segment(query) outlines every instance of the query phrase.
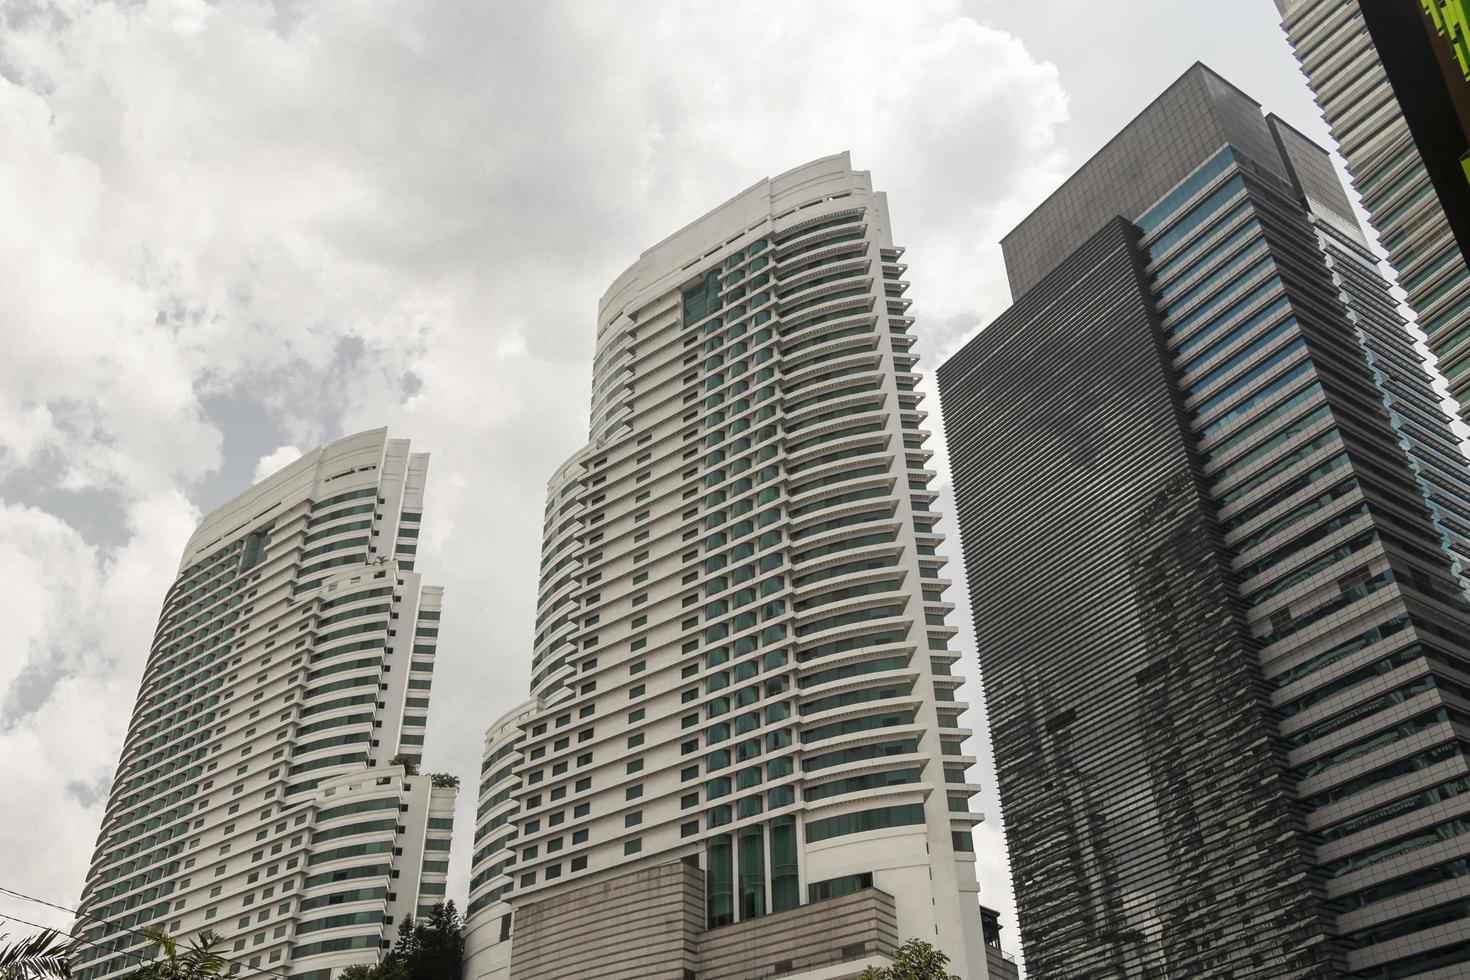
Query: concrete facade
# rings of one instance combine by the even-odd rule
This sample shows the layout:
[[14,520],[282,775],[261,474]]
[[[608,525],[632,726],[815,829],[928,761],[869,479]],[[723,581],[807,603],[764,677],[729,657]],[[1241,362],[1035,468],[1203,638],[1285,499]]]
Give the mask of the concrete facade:
[[982,921],[988,969],[991,980],[1019,980],[1019,967],[1014,957],[1004,950],[1000,936],[1001,928],[998,911],[982,907]]
[[705,876],[696,860],[684,859],[580,885],[550,897],[520,904],[513,917],[517,941],[510,976],[515,980],[557,980],[568,977],[597,977],[601,980],[759,980],[794,977],[834,979],[854,977],[867,967],[889,965],[898,942],[893,896],[867,886],[849,894],[813,902],[783,912],[709,929],[705,928]]
[[92,944],[81,957],[80,980],[98,980],[134,969],[150,951],[140,930],[158,928],[188,943],[206,930],[221,934],[230,972],[287,974],[323,980],[347,964],[376,962],[402,920],[444,900],[456,791],[389,762],[401,753],[417,764],[422,754],[443,590],[423,584],[415,565],[428,458],[379,429],[353,435],[313,451],[206,517],[185,548],[178,577],[165,600],[80,904],[76,933]]
[[530,699],[487,731],[469,909],[469,975],[476,980],[517,976],[515,911],[597,881],[689,859],[706,875],[703,922],[711,930],[748,922],[755,931],[818,898],[842,895],[864,881],[893,897],[898,935],[934,941],[968,980],[986,976],[970,832],[973,823],[959,688],[936,514],[901,248],[893,245],[885,197],[843,155],[818,160],[754,186],[652,248],[611,286],[600,303],[588,442],[549,481]]

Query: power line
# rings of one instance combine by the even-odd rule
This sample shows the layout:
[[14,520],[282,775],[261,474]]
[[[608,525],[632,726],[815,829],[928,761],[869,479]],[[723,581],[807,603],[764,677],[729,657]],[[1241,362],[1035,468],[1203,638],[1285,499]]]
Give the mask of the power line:
[[[59,932],[51,928],[8,913],[0,913],[0,919],[4,919],[47,931]],[[91,946],[101,948],[103,944],[79,937],[68,937],[76,941]],[[136,959],[142,962],[146,961],[141,954],[124,951],[120,951],[123,956]]]
[[[141,964],[152,962],[148,958],[139,953],[122,950],[112,950],[104,944],[78,936],[66,936],[71,940],[91,947],[107,949],[111,952],[136,960]],[[0,912],[0,918],[63,935],[60,931],[8,913]],[[246,968],[256,970],[258,974],[279,977],[283,975],[258,970],[260,968]],[[8,889],[0,888],[0,891],[10,893]],[[228,960],[221,956],[221,960]],[[44,902],[40,904],[50,904]]]
[[[149,936],[145,931],[126,926],[98,915],[52,902],[14,890],[0,885],[0,893],[36,903],[56,910],[91,919],[113,928],[145,938]],[[216,953],[220,960],[266,976],[274,977],[280,980],[291,980],[290,976],[261,968],[245,965],[244,960]],[[85,940],[89,945],[100,946],[105,945]],[[139,954],[125,953],[124,955],[135,956]]]
[[[98,915],[62,905],[20,892],[4,886],[0,886],[0,893],[93,920],[122,931],[147,938],[148,934],[141,930],[126,926]],[[265,969],[246,965],[245,959],[217,953],[213,954],[224,962],[235,965],[260,975],[278,978],[278,980],[293,980],[290,976]],[[74,936],[85,944],[101,948],[104,944]],[[15,920],[43,930],[47,927],[16,918]],[[114,951],[142,960],[140,954],[123,951]]]

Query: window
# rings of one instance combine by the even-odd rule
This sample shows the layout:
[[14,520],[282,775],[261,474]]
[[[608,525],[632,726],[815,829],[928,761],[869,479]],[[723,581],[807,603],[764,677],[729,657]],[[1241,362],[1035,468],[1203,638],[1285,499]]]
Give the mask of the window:
[[919,804],[886,807],[856,812],[818,820],[810,821],[806,824],[806,837],[809,844],[839,836],[884,828],[922,824],[924,820],[923,806]]
[[813,902],[851,894],[859,890],[873,887],[873,880],[870,871],[813,883],[808,886],[809,901]]

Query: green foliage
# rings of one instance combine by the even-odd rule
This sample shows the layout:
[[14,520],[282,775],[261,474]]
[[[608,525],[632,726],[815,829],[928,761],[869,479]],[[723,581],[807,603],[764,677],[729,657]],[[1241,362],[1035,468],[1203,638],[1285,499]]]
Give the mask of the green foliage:
[[225,963],[215,949],[222,941],[220,936],[212,932],[203,932],[194,943],[181,952],[178,940],[160,931],[144,930],[148,940],[162,955],[128,973],[125,980],[210,980],[221,975]]
[[401,980],[405,976],[403,962],[392,957],[391,953],[379,964],[357,964],[345,967],[339,976],[338,980]]
[[407,776],[414,776],[418,775],[418,770],[417,765],[410,756],[404,753],[400,753],[389,759],[389,765],[394,766],[402,766]]
[[458,788],[460,784],[459,777],[446,773],[430,773],[429,776],[433,787],[440,788],[451,787]]
[[78,948],[78,942],[50,929],[12,943],[3,942],[9,937],[0,934],[0,980],[41,980],[48,977],[63,980],[70,976],[70,960]]
[[859,980],[960,980],[948,971],[949,957],[925,941],[913,937],[896,950],[892,966],[879,968],[869,967],[859,976]]
[[419,919],[409,916],[400,923],[396,943],[379,964],[373,966],[359,965],[345,968],[339,980],[460,980],[464,950],[463,924],[452,901],[435,905],[429,917]]

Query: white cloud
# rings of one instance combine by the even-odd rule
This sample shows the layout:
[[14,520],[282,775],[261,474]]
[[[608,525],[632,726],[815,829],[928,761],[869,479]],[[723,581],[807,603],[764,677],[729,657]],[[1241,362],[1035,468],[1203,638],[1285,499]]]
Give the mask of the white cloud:
[[303,451],[294,446],[286,445],[278,448],[258,461],[252,480],[257,483],[278,472],[302,456]]
[[[440,679],[426,762],[467,776],[453,890],[464,891],[481,727],[525,690],[544,479],[584,440],[596,297],[642,249],[764,175],[846,148],[889,194],[897,239],[906,246],[928,362],[1007,303],[995,242],[1064,168],[1054,137],[1068,110],[1056,73],[1012,36],[967,18],[957,0],[919,0],[903,5],[828,1],[699,5],[664,2],[274,5],[253,0],[180,0],[126,5],[70,0],[0,14],[0,268],[8,269],[0,309],[8,356],[0,361],[0,476],[105,492],[128,518],[125,546],[99,549],[54,515],[7,505],[2,546],[24,558],[9,570],[25,606],[0,666],[0,682],[32,672],[27,714],[0,734],[0,781],[36,804],[0,808],[0,838],[31,857],[7,869],[24,890],[68,902],[76,899],[100,809],[67,784],[96,785],[113,766],[159,603],[195,516],[201,482],[223,464],[262,476],[338,432],[386,424],[433,454],[422,569],[449,587]],[[215,394],[259,401],[279,432],[240,461],[202,405]],[[982,861],[988,900],[1009,912],[1008,885],[991,858]]]
[[[177,493],[136,500],[126,513],[130,543],[110,553],[101,553],[58,519],[39,510],[0,504],[0,594],[6,595],[6,629],[0,633],[0,688],[7,692],[0,704],[0,783],[5,786],[0,831],[6,841],[5,885],[68,905],[77,897],[92,851],[107,795],[165,585],[177,567],[177,544],[191,532],[199,513]],[[14,909],[18,915],[63,924],[56,914],[34,907]]]

